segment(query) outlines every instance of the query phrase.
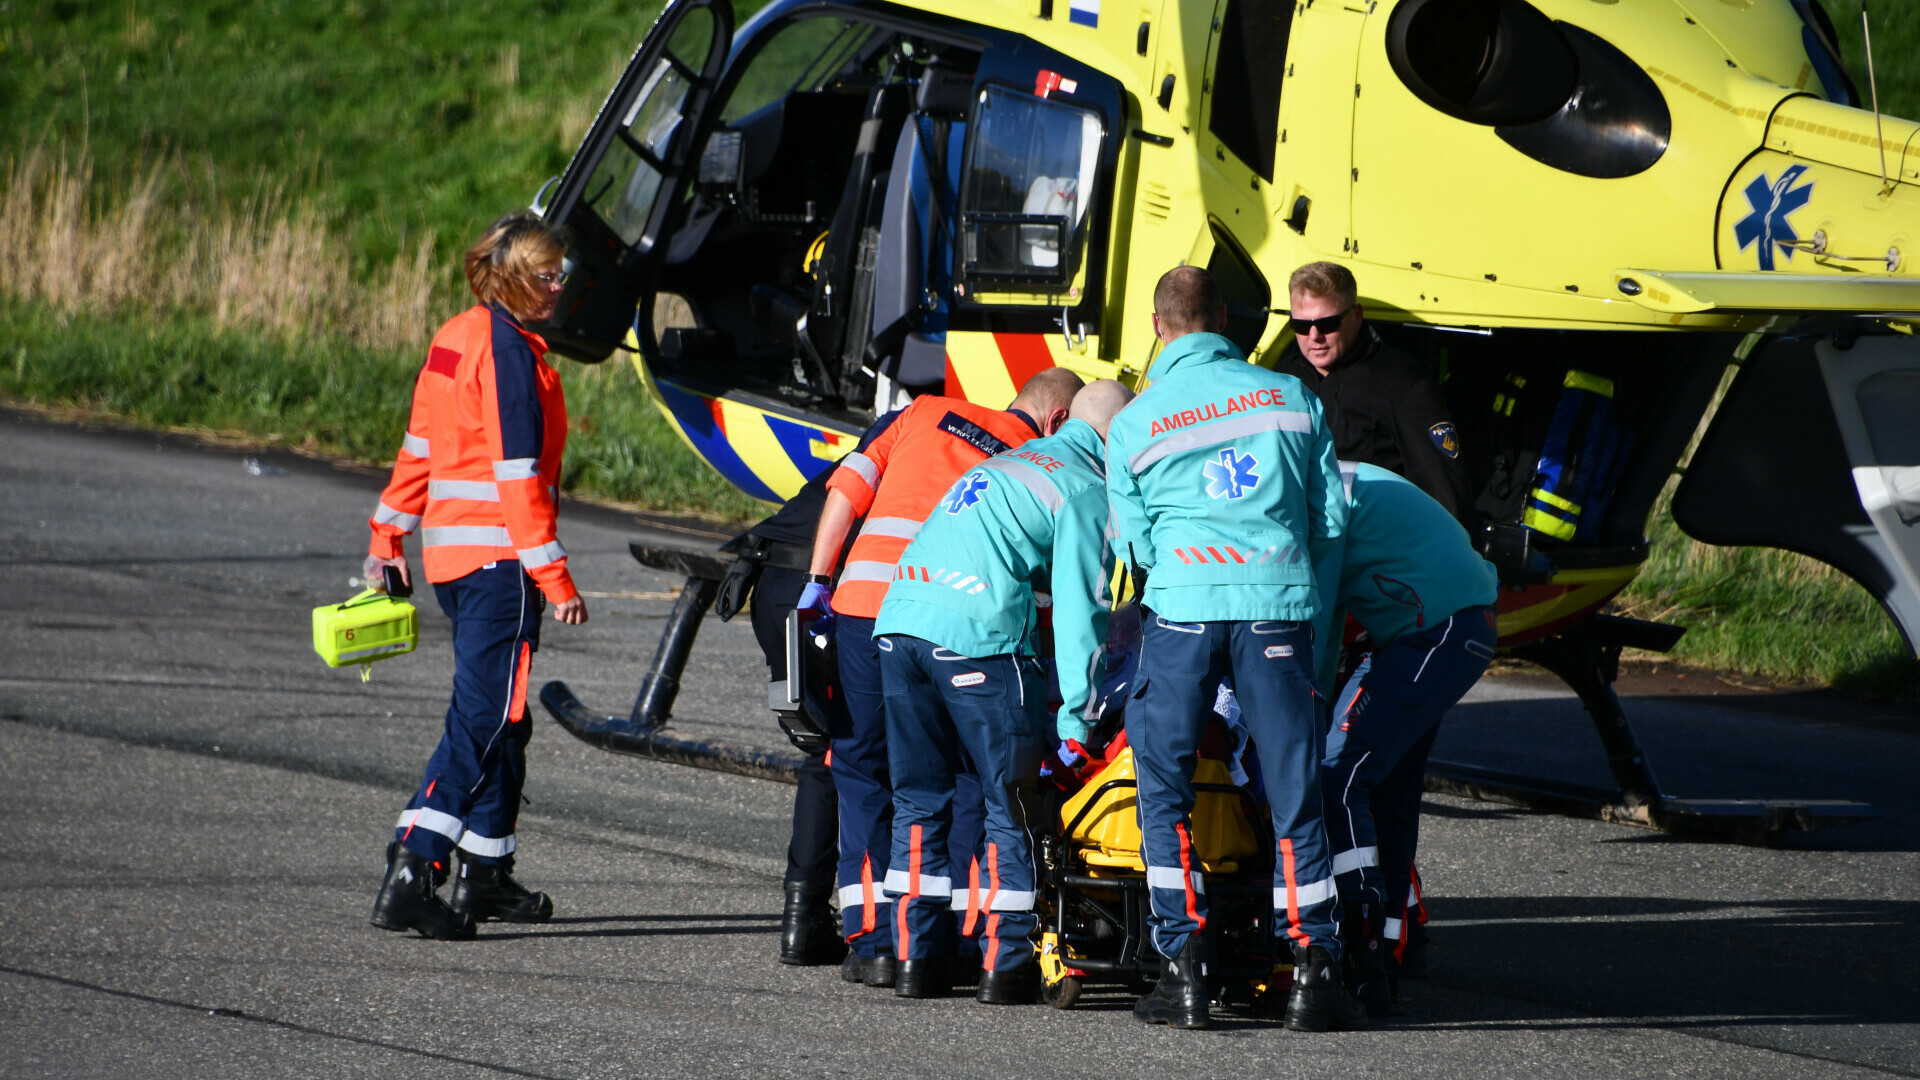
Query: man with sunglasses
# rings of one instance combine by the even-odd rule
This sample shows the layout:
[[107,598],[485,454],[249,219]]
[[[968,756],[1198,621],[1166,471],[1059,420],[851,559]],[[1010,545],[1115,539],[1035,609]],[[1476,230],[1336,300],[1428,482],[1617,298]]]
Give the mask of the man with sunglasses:
[[1281,354],[1274,370],[1295,376],[1320,398],[1339,459],[1373,464],[1405,477],[1436,500],[1473,533],[1474,523],[1458,434],[1438,383],[1413,356],[1386,344],[1365,320],[1353,275],[1343,265],[1317,261],[1296,269],[1289,282],[1291,326],[1296,338]]

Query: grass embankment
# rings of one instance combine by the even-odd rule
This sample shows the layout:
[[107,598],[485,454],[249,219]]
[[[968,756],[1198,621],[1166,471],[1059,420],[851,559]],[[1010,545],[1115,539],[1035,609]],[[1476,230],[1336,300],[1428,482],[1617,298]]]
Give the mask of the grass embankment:
[[[318,8],[278,2],[241,5],[185,0],[170,6],[19,2],[0,31],[0,117],[12,145],[0,150],[0,392],[25,400],[104,411],[158,426],[210,428],[373,463],[392,459],[424,341],[439,323],[469,304],[457,254],[491,217],[525,204],[542,181],[560,172],[659,4],[522,0],[481,6],[419,1]],[[651,408],[631,368],[618,361],[594,369],[559,359],[574,422],[563,484],[574,494],[727,520],[757,517],[758,507],[695,459]]]
[[[0,395],[97,410],[158,426],[213,429],[367,462],[390,460],[425,336],[466,304],[456,254],[488,219],[525,202],[544,179],[559,172],[657,9],[658,2],[503,0],[485,5],[419,0],[325,6],[180,0],[170,5],[15,0],[0,34],[0,328]],[[1859,587],[1823,566],[1776,551],[1704,548],[1680,535],[1662,509],[1648,525],[1656,545],[1645,572],[1619,601],[1624,611],[1691,625],[1674,658],[1769,676],[1920,697],[1920,681],[1888,620]],[[657,417],[624,363],[588,368],[561,360],[575,426],[564,483],[572,493],[738,521],[757,507],[696,460]],[[1920,9],[1884,5],[1873,13],[1881,104],[1891,115],[1920,116]],[[1858,17],[1833,5],[1849,66],[1866,90]],[[759,2],[734,0],[742,17]]]

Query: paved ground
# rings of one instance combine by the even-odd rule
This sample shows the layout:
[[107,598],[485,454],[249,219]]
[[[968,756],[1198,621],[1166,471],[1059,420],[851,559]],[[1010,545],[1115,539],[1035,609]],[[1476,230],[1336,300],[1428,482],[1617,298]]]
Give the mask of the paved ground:
[[[1253,1018],[1230,1018],[1208,1034],[1140,1028],[1119,995],[1093,996],[1074,1011],[986,1009],[966,1000],[914,1003],[772,962],[788,787],[594,752],[536,716],[520,876],[558,897],[556,922],[453,945],[385,935],[365,925],[387,830],[437,735],[449,666],[444,625],[427,601],[422,654],[376,666],[373,682],[319,665],[307,643],[307,609],[346,596],[378,479],[275,456],[248,471],[240,451],[206,450],[151,436],[83,432],[0,414],[0,782],[11,796],[0,822],[0,1077],[514,1075],[535,1076],[1126,1075],[1719,1076],[1920,1075],[1920,798],[1909,779],[1920,756],[1920,717],[1826,698],[1654,696],[1627,702],[1668,788],[1682,795],[1864,797],[1888,811],[1883,821],[1801,839],[1784,851],[1713,845],[1449,799],[1431,799],[1423,862],[1434,901],[1435,976],[1412,986],[1404,1014],[1363,1033],[1306,1037]],[[561,529],[595,618],[586,628],[548,627],[535,678],[564,677],[593,705],[624,712],[677,584],[638,568],[624,550],[638,523],[607,512],[569,507]],[[1598,784],[1605,767],[1575,702],[1547,681],[1490,679],[1451,718],[1438,755]],[[775,747],[758,656],[744,625],[707,621],[676,714],[687,733]]]

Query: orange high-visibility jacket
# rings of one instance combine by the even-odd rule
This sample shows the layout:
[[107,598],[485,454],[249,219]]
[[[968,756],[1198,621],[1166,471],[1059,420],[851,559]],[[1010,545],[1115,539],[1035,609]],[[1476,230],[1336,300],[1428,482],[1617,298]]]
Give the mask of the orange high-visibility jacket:
[[956,480],[978,462],[1039,435],[1030,420],[1014,412],[993,410],[962,400],[936,396],[918,397],[871,445],[843,457],[827,486],[851,499],[855,513],[867,518],[852,546],[832,600],[832,608],[843,615],[876,618],[902,552]]
[[546,343],[497,306],[479,305],[452,319],[437,332],[416,382],[408,428],[388,484],[371,519],[371,554],[388,558],[402,555],[402,537],[421,529],[424,567],[429,583],[450,582],[496,561],[518,559],[548,599],[557,605],[577,596],[556,531],[557,487],[567,430],[566,404],[559,374],[545,362]]

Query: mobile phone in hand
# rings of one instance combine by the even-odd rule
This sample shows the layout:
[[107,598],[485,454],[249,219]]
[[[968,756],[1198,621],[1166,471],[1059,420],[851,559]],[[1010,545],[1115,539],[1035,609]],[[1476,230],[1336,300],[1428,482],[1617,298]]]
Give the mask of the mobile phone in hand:
[[389,564],[382,567],[384,590],[388,596],[395,598],[405,598],[411,596],[413,591],[410,585],[404,580],[399,568]]

